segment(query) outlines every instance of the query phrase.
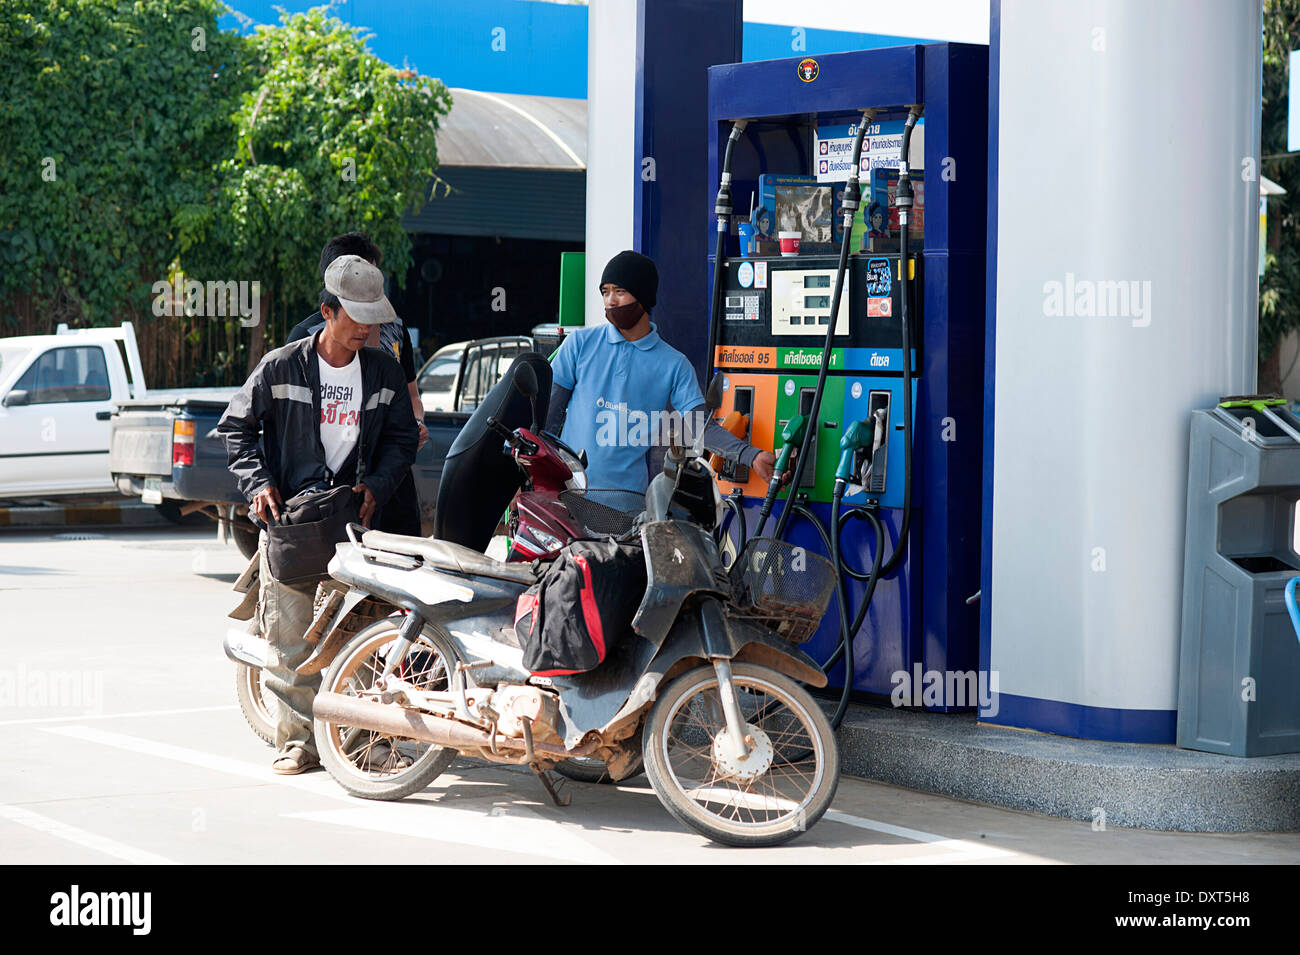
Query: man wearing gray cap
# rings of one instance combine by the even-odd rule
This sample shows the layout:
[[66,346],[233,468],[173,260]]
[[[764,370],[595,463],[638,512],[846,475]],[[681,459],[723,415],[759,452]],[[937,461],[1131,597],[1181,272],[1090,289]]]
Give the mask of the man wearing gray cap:
[[[350,484],[361,498],[360,518],[367,526],[376,508],[386,502],[415,459],[419,433],[400,366],[379,349],[364,347],[372,326],[392,321],[396,314],[383,293],[383,273],[357,255],[337,257],[326,271],[319,305],[326,325],[314,335],[268,353],[230,403],[217,428],[227,446],[229,466],[253,513],[264,525],[280,518],[285,501],[306,488]],[[263,531],[260,544],[261,589],[256,621],[274,652],[262,675],[263,685],[279,700],[274,772],[297,774],[320,764],[312,729],[312,704],[321,675],[303,676],[294,672],[313,648],[301,638],[311,621],[315,586],[280,582],[270,574]]]

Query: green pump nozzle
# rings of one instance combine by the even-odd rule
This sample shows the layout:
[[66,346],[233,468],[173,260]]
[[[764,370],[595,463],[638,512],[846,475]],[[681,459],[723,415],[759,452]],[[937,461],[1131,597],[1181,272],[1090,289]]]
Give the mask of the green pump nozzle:
[[802,444],[807,426],[807,419],[805,415],[797,414],[790,418],[782,432],[783,447],[779,453],[774,468],[774,479],[788,470],[790,457],[793,452]]
[[774,505],[776,497],[783,483],[783,479],[789,468],[791,456],[803,442],[807,425],[807,416],[797,413],[789,419],[781,434],[784,444],[778,455],[763,503],[760,508],[755,536],[760,536]]
[[856,452],[871,447],[874,435],[874,428],[869,427],[865,420],[853,420],[845,429],[840,440],[841,453],[835,475],[836,480],[847,482],[854,478],[854,460]]

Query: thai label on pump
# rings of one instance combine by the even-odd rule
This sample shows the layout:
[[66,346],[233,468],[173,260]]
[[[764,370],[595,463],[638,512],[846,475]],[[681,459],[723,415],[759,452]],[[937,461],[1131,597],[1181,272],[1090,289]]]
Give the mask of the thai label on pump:
[[741,346],[717,346],[714,365],[720,368],[776,368],[776,349],[771,347]]
[[[778,367],[782,369],[800,370],[802,369],[819,370],[822,362],[823,350],[819,348],[780,348],[778,352]],[[828,367],[832,370],[844,370],[844,349],[840,348],[832,349]]]

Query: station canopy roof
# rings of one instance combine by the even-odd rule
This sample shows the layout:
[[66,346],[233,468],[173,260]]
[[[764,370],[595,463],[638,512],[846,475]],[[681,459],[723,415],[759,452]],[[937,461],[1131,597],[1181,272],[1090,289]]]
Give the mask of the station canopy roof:
[[461,88],[451,88],[453,104],[449,114],[441,121],[437,142],[440,167],[509,168],[585,172],[587,153],[587,100],[485,92]]

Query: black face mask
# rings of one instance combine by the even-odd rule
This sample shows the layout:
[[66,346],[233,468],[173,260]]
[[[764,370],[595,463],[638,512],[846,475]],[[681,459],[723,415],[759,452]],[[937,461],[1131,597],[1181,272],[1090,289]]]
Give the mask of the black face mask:
[[635,301],[624,305],[605,308],[606,319],[621,330],[628,330],[635,326],[645,312],[640,303]]

